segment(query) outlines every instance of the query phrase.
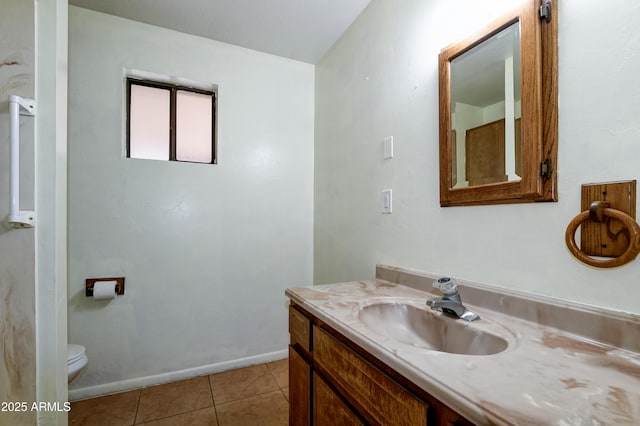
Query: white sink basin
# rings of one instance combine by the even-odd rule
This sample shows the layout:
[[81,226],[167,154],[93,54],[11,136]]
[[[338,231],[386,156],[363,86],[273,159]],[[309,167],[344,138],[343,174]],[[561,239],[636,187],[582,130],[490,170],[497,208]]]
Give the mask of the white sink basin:
[[359,318],[371,331],[388,338],[410,345],[436,351],[458,354],[471,355],[491,355],[504,351],[509,343],[503,338],[479,329],[477,325],[444,316],[426,307],[424,309],[404,303],[392,302],[384,302],[367,305],[361,308],[359,314]]

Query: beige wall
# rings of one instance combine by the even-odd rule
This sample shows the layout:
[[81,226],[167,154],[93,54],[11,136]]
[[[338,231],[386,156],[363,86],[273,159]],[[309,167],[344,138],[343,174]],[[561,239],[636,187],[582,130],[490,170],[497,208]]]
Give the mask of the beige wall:
[[[440,49],[476,31],[478,25],[510,7],[509,2],[480,2],[473,0],[408,0],[400,7],[394,2],[375,0],[316,67],[315,195],[314,276],[316,283],[339,282],[373,277],[375,263],[388,264],[630,312],[640,314],[640,259],[618,269],[596,270],[580,263],[569,254],[564,242],[565,228],[580,209],[580,184],[640,178],[640,85],[636,84],[639,66],[640,3],[627,1],[604,8],[594,2],[559,0],[559,203],[439,208],[438,126],[438,54]],[[380,191],[393,189],[393,214],[380,215]],[[382,160],[382,140],[393,134],[395,141],[395,159]]]
[[[313,111],[314,69],[312,65],[70,6],[69,67],[69,342],[85,345],[90,362],[86,372],[72,384],[70,395],[73,399],[286,357],[288,336],[285,288],[312,282],[313,182]],[[124,158],[124,69],[130,69],[218,85],[218,164],[213,165]],[[85,278],[125,276],[126,294],[110,302],[88,300],[84,295]]]

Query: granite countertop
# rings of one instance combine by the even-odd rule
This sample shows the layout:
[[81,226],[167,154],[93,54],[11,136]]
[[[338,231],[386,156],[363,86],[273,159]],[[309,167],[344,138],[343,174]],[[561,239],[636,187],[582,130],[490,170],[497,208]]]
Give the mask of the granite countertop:
[[287,289],[286,295],[294,302],[363,348],[430,394],[476,424],[551,425],[597,425],[601,424],[640,425],[640,354],[594,341],[551,327],[466,303],[467,307],[481,317],[480,321],[468,322],[446,317],[445,321],[459,321],[464,325],[497,335],[508,341],[508,349],[493,355],[461,355],[435,351],[400,342],[368,328],[359,318],[360,307],[381,302],[396,302],[410,304],[433,315],[443,315],[428,308],[424,300],[438,295],[383,280],[376,280]]

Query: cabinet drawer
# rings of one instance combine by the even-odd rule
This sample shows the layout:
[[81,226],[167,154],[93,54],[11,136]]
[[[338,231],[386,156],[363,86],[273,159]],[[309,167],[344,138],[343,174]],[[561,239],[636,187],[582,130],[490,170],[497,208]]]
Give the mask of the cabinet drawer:
[[320,376],[314,373],[313,378],[314,424],[319,426],[326,425],[354,425],[359,426],[364,425],[360,420],[340,398],[336,395],[333,392]]
[[311,350],[311,320],[292,305],[289,305],[289,322],[290,344],[293,346],[298,345],[303,349],[308,352]]
[[351,401],[361,412],[377,424],[390,425],[426,425],[428,405],[410,394],[403,388],[371,364],[350,349],[318,327],[313,326],[314,363],[329,375],[333,381],[343,389],[345,397]]

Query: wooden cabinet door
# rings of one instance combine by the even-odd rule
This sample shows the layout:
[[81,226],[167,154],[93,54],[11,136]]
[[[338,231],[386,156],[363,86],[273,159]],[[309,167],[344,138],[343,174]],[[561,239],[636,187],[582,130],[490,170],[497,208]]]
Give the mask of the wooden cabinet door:
[[473,186],[507,181],[507,176],[505,172],[505,120],[503,119],[471,129],[468,129],[466,133],[466,179],[469,183],[469,186]]
[[347,425],[364,425],[357,416],[329,387],[320,376],[314,373],[313,377],[314,425],[320,426]]
[[298,353],[292,346],[289,346],[289,425],[294,426],[307,426],[311,425],[311,400],[312,396],[311,391],[311,366]]
[[367,361],[320,328],[314,326],[313,330],[315,367],[332,383],[336,384],[342,394],[358,411],[363,417],[375,424],[401,426],[426,425],[428,416],[428,405],[411,394]]

